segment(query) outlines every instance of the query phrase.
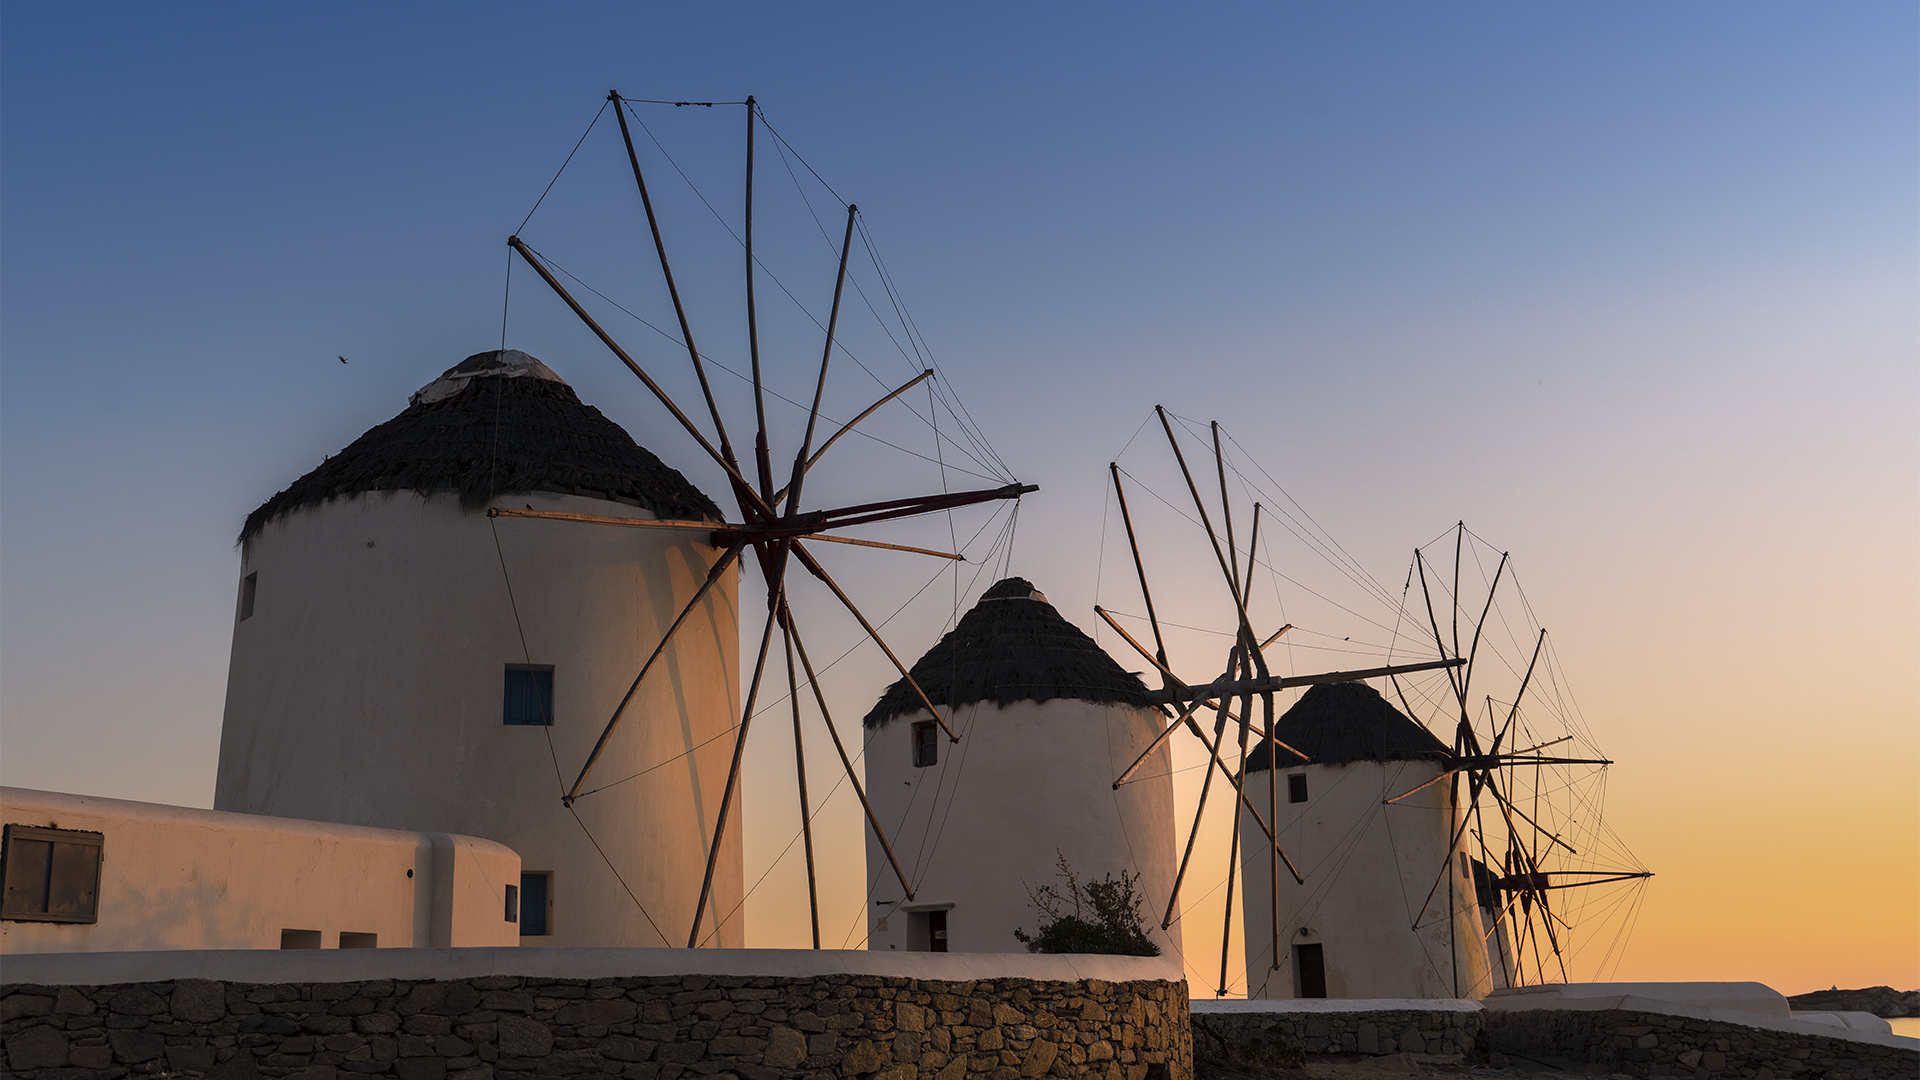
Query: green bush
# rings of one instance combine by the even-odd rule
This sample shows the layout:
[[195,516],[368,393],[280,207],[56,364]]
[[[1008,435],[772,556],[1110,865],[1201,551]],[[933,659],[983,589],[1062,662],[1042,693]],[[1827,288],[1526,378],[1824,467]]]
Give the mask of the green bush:
[[1098,881],[1082,883],[1063,855],[1058,854],[1058,876],[1066,881],[1064,893],[1052,883],[1035,887],[1024,882],[1032,905],[1040,914],[1037,933],[1031,936],[1017,928],[1013,935],[1033,953],[1063,953],[1159,956],[1162,950],[1146,936],[1140,909],[1143,900],[1135,891],[1140,876],[1122,870],[1117,879],[1111,873]]

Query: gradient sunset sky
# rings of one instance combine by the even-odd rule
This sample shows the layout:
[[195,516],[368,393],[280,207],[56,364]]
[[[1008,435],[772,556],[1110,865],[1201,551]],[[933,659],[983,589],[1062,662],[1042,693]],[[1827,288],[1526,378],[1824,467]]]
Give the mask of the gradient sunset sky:
[[[509,236],[614,87],[635,98],[736,101],[752,93],[807,163],[861,210],[949,384],[1012,472],[1042,488],[1022,504],[1010,566],[1091,634],[1094,602],[1133,610],[1105,466],[1164,467],[1135,436],[1155,405],[1222,426],[1373,578],[1398,590],[1412,551],[1461,520],[1514,562],[1611,769],[1606,819],[1653,878],[1612,979],[1765,981],[1783,992],[1920,981],[1920,9],[1911,2],[1227,5],[7,4],[0,23],[0,777],[6,784],[210,806],[243,516],[467,354],[499,346]],[[650,319],[670,321],[609,114],[590,137],[525,234]],[[724,486],[625,371],[522,270],[513,280],[507,346],[530,351],[712,495]],[[804,901],[779,745],[755,746],[748,769],[749,945],[804,945]],[[663,164],[654,182],[706,350],[742,357],[737,247]],[[815,181],[762,156],[767,260],[816,309],[832,286],[832,254],[798,195]],[[740,112],[661,107],[647,123],[724,217],[738,212]],[[858,809],[842,790],[821,818],[831,924],[855,926],[864,908]],[[768,315],[774,378],[791,397],[806,393],[819,339],[790,311]],[[929,464],[867,446],[870,463],[819,490],[886,497],[927,483]],[[873,607],[889,613],[935,572],[905,557],[853,563]],[[957,600],[945,577],[889,628],[905,655],[931,647]],[[859,716],[892,676],[867,650],[834,689],[840,714]],[[1202,550],[1166,547],[1165,588],[1213,586]],[[691,394],[683,358],[631,322],[615,329]],[[1186,923],[1190,971],[1219,955],[1216,917]],[[1307,559],[1286,572],[1330,594],[1352,582]],[[907,370],[877,329],[866,325],[848,347]],[[897,416],[874,429],[931,454],[925,431]],[[843,417],[877,394],[846,381],[830,397]]]

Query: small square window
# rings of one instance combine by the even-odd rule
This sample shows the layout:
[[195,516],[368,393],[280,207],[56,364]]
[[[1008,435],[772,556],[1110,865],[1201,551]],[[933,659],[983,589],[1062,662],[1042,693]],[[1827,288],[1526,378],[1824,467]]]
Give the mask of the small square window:
[[504,886],[505,914],[505,921],[515,923],[519,922],[519,886],[512,884],[508,884]]
[[516,665],[509,664],[505,671],[503,721],[504,725],[527,726],[551,726],[553,722],[553,670],[552,666]]
[[378,947],[378,933],[366,932],[354,932],[340,931],[339,936],[339,949],[372,949]]
[[317,950],[322,948],[322,934],[320,930],[292,929],[283,928],[281,932],[280,950]]
[[4,853],[0,855],[4,880],[4,900],[0,902],[0,918],[13,921],[96,923],[103,834],[9,824],[4,828]]
[[929,767],[938,763],[938,727],[934,720],[915,722],[911,730],[912,744],[912,765],[917,768]]
[[240,602],[240,611],[239,618],[242,622],[254,615],[258,572],[247,574],[243,579]]
[[1288,776],[1288,798],[1290,803],[1304,803],[1308,800],[1307,777],[1303,774],[1293,774]]

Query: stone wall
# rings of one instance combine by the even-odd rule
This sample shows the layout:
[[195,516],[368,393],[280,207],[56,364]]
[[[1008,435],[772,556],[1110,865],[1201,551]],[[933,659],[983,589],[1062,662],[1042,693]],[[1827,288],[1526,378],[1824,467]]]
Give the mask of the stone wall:
[[1632,1077],[1737,1077],[1752,1080],[1876,1080],[1920,1077],[1920,1051],[1893,1046],[1894,1037],[1855,1033],[1850,1037],[1778,1030],[1794,1024],[1763,1028],[1708,1018],[1615,1009],[1595,1010],[1491,1010],[1486,1014],[1492,1045],[1503,1052],[1548,1055],[1603,1065]]
[[1483,1048],[1487,1014],[1480,1009],[1439,1011],[1410,1008],[1343,1012],[1319,1010],[1307,1012],[1193,1010],[1193,1037],[1196,1050],[1206,1054],[1220,1052],[1223,1042],[1229,1046],[1255,1038],[1280,1039],[1311,1054],[1354,1053],[1377,1055],[1400,1053],[1455,1055],[1473,1053],[1477,1044]]
[[1035,1080],[1042,1077],[1096,1077],[1102,1080],[1193,1080],[1185,982],[1025,979],[926,980],[892,975],[832,973],[776,976],[679,974],[582,979],[496,975],[440,980],[373,979],[347,982],[253,983],[184,978],[163,982],[49,986],[17,984],[0,986],[0,1031],[8,1073],[23,1080],[109,1080],[167,1075],[225,1080],[296,1076],[300,1080],[355,1080],[353,1073],[407,1080],[503,1080],[564,1075],[621,1077],[625,1080],[829,1080]]

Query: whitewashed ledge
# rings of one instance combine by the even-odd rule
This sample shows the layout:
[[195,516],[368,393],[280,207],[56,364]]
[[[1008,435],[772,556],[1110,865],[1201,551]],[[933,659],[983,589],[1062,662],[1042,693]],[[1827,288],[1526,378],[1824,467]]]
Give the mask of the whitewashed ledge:
[[1406,1011],[1474,1013],[1485,1010],[1481,1002],[1470,999],[1208,999],[1194,998],[1190,1003],[1190,1012],[1197,1014],[1240,1014],[1361,1013]]
[[463,948],[308,950],[232,950],[9,954],[0,957],[0,982],[16,984],[94,986],[194,978],[260,984],[358,982],[388,979],[415,981],[501,976],[583,979],[692,975],[792,978],[857,975],[953,982],[1006,979],[1065,982],[1184,981],[1184,972],[1174,958],[1013,953],[910,953],[862,950],[547,948]]
[[1486,1003],[1490,1013],[1519,1013],[1533,1011],[1611,1011],[1644,1013],[1739,1026],[1787,1034],[1822,1037],[1891,1048],[1920,1054],[1920,1040],[1895,1034],[1841,1027],[1826,1022],[1638,996],[1633,994],[1564,996],[1549,992],[1540,994],[1492,995]]

